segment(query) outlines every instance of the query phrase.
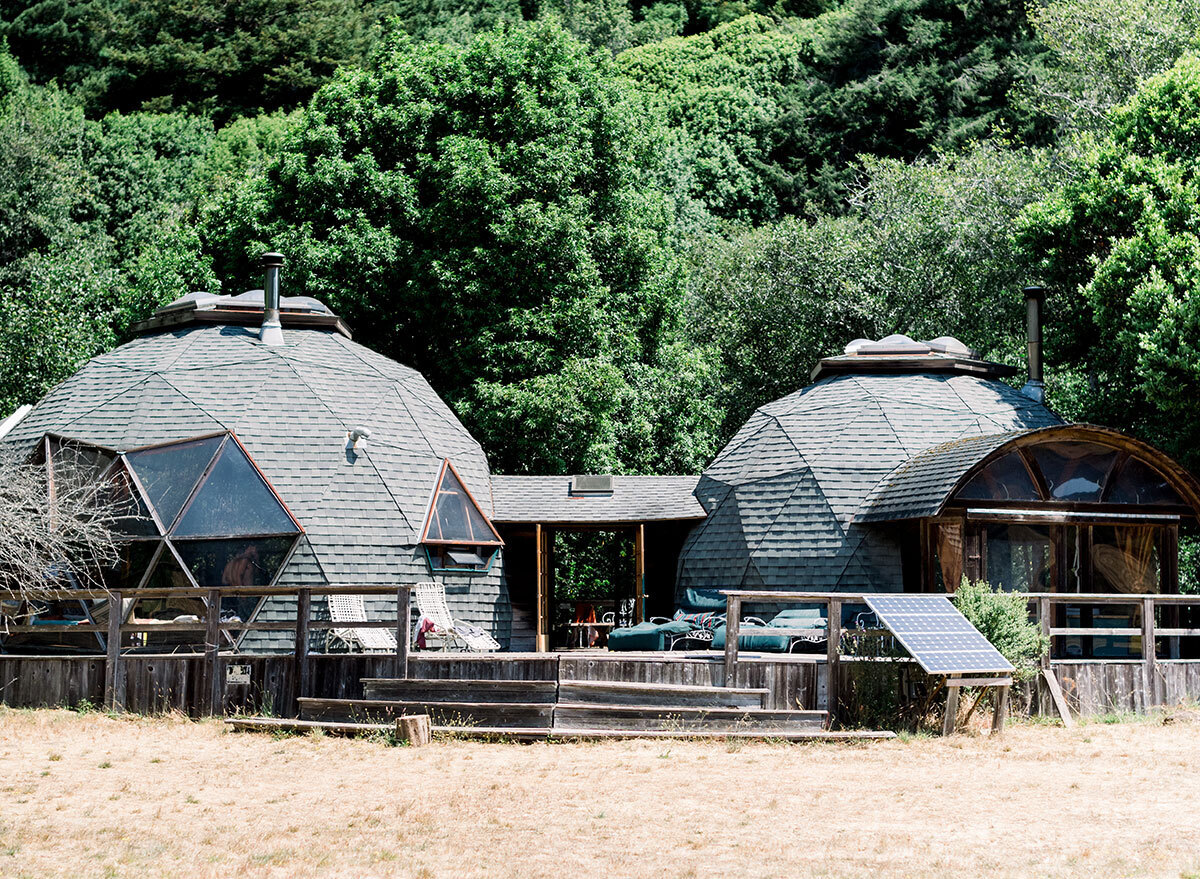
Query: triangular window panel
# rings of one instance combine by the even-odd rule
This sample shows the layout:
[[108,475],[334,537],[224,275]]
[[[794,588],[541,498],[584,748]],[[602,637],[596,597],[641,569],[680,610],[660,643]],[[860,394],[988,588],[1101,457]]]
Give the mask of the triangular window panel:
[[217,461],[171,534],[182,537],[227,537],[295,534],[300,530],[239,445],[231,439],[223,448]]
[[957,497],[963,499],[998,500],[1039,500],[1040,496],[1019,454],[1014,452],[1003,456],[989,464],[969,481],[958,493]]
[[169,530],[201,477],[209,465],[225,437],[220,435],[150,448],[128,453],[126,458],[147,494],[165,528]]
[[1156,470],[1137,458],[1129,458],[1121,469],[1106,498],[1109,502],[1154,505],[1172,505],[1183,506],[1184,502],[1171,486],[1169,481]]
[[443,463],[439,485],[432,502],[422,538],[423,543],[480,544],[500,545],[502,541],[447,459]]
[[172,543],[201,587],[224,587],[240,589],[250,587],[271,585],[297,538],[292,536],[253,539],[223,540],[177,540]]
[[117,534],[136,537],[157,536],[159,532],[148,507],[124,467],[119,465],[108,474],[108,500],[113,506],[115,515],[112,530]]

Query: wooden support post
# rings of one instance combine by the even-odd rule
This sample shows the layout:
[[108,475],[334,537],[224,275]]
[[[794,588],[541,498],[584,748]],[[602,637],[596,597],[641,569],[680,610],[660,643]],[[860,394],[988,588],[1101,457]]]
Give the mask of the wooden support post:
[[1145,703],[1147,708],[1153,707],[1161,703],[1158,697],[1158,678],[1156,670],[1155,619],[1155,602],[1153,597],[1142,598],[1142,641],[1143,670],[1145,693]]
[[839,708],[840,656],[840,642],[842,631],[842,600],[832,597],[828,602],[827,619],[826,692],[826,707],[829,725],[832,727],[836,720]]
[[549,648],[549,577],[546,544],[548,535],[542,524],[538,523],[535,526],[535,591],[536,617],[535,650],[539,652],[547,652]]
[[408,665],[410,644],[411,591],[406,585],[400,585],[397,590],[397,615],[396,638],[397,647],[395,677],[402,679],[408,679]]
[[991,730],[993,734],[1002,734],[1008,712],[1008,702],[1011,685],[1002,685],[994,688],[994,702],[992,724]]
[[740,631],[741,598],[736,596],[727,596],[725,657],[724,661],[725,679],[725,686],[735,687],[737,679],[737,666]]
[[308,697],[311,692],[309,652],[309,625],[311,610],[311,592],[307,589],[299,589],[297,593],[297,610],[294,651],[295,671],[297,683],[297,697]]
[[949,736],[954,734],[957,723],[957,718],[959,695],[961,691],[961,687],[951,685],[952,679],[947,679],[947,697],[945,714],[943,724],[943,736]]
[[205,668],[204,679],[206,684],[203,704],[210,715],[223,714],[223,694],[220,664],[220,606],[221,602],[219,589],[210,589],[207,598],[205,648]]
[[1048,668],[1042,670],[1041,675],[1049,690],[1053,704],[1063,723],[1065,728],[1073,728],[1074,722],[1057,678],[1052,669]]
[[645,558],[645,528],[644,523],[638,523],[635,532],[635,596],[634,623],[640,623],[644,620]]
[[[1041,597],[1038,601],[1038,615],[1042,634],[1049,638],[1052,622],[1052,607],[1050,599]],[[1052,638],[1047,644],[1046,650],[1040,659],[1042,669],[1050,669],[1053,650]]]
[[123,601],[121,592],[112,592],[109,598],[109,611],[106,649],[107,653],[105,671],[105,706],[108,711],[117,712],[124,710],[125,692],[125,676],[121,661],[120,647],[121,645],[120,630],[123,614]]

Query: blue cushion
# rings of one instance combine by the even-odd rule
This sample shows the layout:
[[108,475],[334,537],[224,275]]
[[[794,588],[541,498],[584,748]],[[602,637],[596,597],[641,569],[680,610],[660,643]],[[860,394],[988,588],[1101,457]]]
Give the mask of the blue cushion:
[[666,649],[666,638],[670,636],[686,634],[696,628],[691,623],[680,620],[659,624],[644,622],[630,627],[614,629],[608,637],[608,648],[613,651],[661,651]]
[[767,625],[776,628],[792,628],[797,629],[810,628],[817,629],[826,627],[826,622],[818,609],[791,609],[782,611],[773,618]]
[[[740,626],[738,644],[739,650],[762,652],[787,652],[791,640],[789,636],[768,634],[768,628],[749,624]],[[726,642],[726,626],[722,625],[714,633],[714,637],[710,647],[715,650],[724,650]]]
[[727,604],[726,597],[721,594],[719,590],[711,589],[686,588],[681,605],[691,611],[725,611]]

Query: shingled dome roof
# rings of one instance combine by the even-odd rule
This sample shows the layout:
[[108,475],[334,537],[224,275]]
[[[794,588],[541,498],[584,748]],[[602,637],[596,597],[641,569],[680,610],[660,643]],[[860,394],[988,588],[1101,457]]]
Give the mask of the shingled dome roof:
[[903,370],[834,374],[757,410],[704,473],[695,493],[709,514],[688,539],[680,561],[680,586],[861,590],[899,588],[899,545],[854,520],[879,482],[904,463],[929,447],[956,440],[1038,428],[1063,423],[1052,411],[1000,381],[969,373],[970,369],[926,373]]
[[[5,447],[30,450],[47,431],[121,451],[223,431],[233,432],[306,533],[277,581],[282,585],[351,584],[393,584],[429,578],[428,562],[418,543],[443,460],[449,459],[487,516],[492,516],[488,463],[480,446],[419,373],[356,344],[334,327],[290,328],[285,320],[284,345],[268,346],[259,341],[257,327],[197,322],[168,331],[153,331],[93,360],[52,391],[4,440]],[[470,577],[470,591],[456,598],[455,614],[495,631],[500,623],[493,615],[506,608],[498,571]],[[371,433],[353,449],[347,449],[348,432],[363,427]],[[296,304],[312,314],[328,315],[324,305],[310,301]],[[189,307],[205,307],[206,297],[192,296]]]

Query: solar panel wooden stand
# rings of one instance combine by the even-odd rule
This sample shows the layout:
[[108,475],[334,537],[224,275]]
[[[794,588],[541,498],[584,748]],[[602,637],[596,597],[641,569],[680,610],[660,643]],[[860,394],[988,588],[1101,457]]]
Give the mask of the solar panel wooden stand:
[[947,698],[945,714],[943,722],[943,735],[951,735],[956,731],[959,696],[961,689],[965,687],[981,687],[980,692],[968,712],[966,720],[969,720],[975,709],[982,701],[988,690],[992,690],[994,696],[991,732],[996,735],[1002,733],[1007,714],[1009,693],[1012,685],[1012,676],[1002,675],[987,677],[956,675],[947,675],[944,685],[947,690]]

